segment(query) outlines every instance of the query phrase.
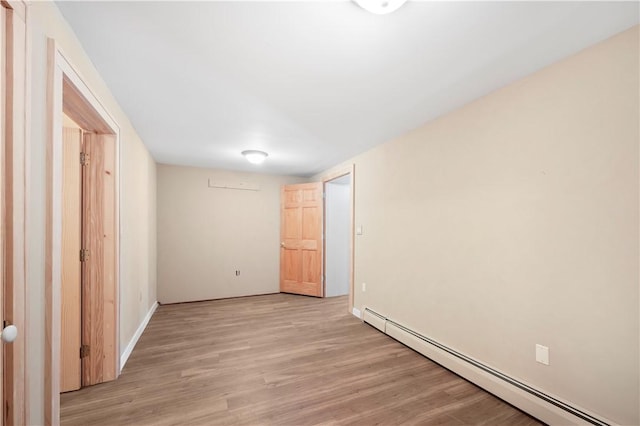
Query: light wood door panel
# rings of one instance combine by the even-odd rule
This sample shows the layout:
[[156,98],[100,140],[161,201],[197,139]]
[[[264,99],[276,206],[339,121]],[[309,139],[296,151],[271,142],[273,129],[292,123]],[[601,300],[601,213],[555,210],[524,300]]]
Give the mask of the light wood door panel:
[[62,392],[76,390],[81,387],[81,361],[80,357],[81,337],[81,264],[79,255],[81,248],[81,224],[82,205],[81,201],[82,175],[80,160],[82,141],[82,133],[80,129],[74,128],[64,128],[63,133],[63,173],[62,194],[63,206],[62,229],[62,254],[61,311],[61,352],[60,387]]
[[[7,134],[4,130],[7,124],[7,119],[6,106],[8,98],[7,93],[7,80],[5,71],[7,68],[6,34],[7,11],[4,5],[0,5],[0,67],[3,71],[0,76],[0,128],[3,129],[0,133],[0,193],[4,194],[5,181],[4,177],[5,171],[4,165],[5,161],[4,151],[7,143]],[[4,241],[6,232],[4,228],[5,220],[5,215],[4,208],[0,208],[0,224],[2,224],[2,230],[0,233],[0,271],[4,271]],[[6,395],[5,394],[4,353],[4,349],[0,347],[0,402],[4,407]],[[6,282],[4,272],[0,276],[0,319],[4,319],[4,302],[5,300],[4,289]],[[0,408],[0,426],[5,424],[4,419],[6,415],[4,408]]]
[[280,288],[281,292],[323,297],[322,268],[322,235],[323,213],[322,183],[308,183],[310,184],[287,185],[282,188],[281,197],[281,249]]
[[116,379],[115,314],[116,287],[115,278],[115,170],[115,135],[84,134],[84,152],[90,157],[83,169],[83,221],[82,232],[83,248],[88,250],[88,258],[82,264],[83,293],[82,298],[82,342],[89,347],[88,352],[82,359],[82,385],[85,386]]
[[282,278],[286,281],[290,281],[297,282],[301,281],[301,260],[298,255],[297,250],[283,250],[284,260],[283,258],[284,266],[283,270],[285,275]]
[[293,226],[300,221],[300,209],[296,207],[285,207],[283,212],[284,216],[283,222],[288,225],[283,228],[282,235],[284,239],[299,240],[301,236],[300,233],[302,229],[298,226]]
[[24,424],[27,410],[25,394],[26,372],[26,335],[25,318],[26,308],[26,176],[25,163],[28,132],[28,97],[27,60],[28,54],[26,18],[27,3],[20,1],[2,1],[0,5],[0,57],[1,78],[0,101],[0,131],[2,135],[0,166],[2,205],[0,252],[1,261],[0,268],[2,279],[0,303],[1,307],[0,318],[5,325],[14,325],[18,330],[18,335],[12,343],[0,343],[1,411],[0,424],[11,425]]
[[315,206],[310,207],[308,206],[302,207],[302,240],[308,242],[317,242],[317,236],[318,230],[322,231],[321,228],[322,221],[321,220],[322,210],[322,206],[318,207],[314,205]]

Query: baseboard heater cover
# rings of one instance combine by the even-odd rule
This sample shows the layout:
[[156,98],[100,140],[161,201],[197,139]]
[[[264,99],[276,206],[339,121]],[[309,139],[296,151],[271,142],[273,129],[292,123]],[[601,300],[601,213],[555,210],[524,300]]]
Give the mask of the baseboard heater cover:
[[545,393],[527,384],[522,382],[430,338],[420,334],[370,309],[365,306],[363,318],[365,322],[437,363],[449,369],[526,412],[550,424],[567,423],[578,423],[591,424],[599,426],[608,426],[614,424],[598,418],[582,409],[578,408]]

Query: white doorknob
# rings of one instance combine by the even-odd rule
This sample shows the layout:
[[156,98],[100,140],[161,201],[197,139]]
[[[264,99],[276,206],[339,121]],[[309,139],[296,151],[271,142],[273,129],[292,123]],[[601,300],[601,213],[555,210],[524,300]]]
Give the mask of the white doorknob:
[[6,327],[0,333],[0,337],[2,341],[8,343],[12,342],[16,339],[18,334],[18,330],[16,326],[14,325],[10,325]]

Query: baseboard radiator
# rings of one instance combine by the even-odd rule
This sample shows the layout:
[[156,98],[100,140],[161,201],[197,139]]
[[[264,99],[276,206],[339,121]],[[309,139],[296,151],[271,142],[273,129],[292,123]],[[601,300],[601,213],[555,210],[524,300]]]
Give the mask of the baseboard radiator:
[[583,408],[578,408],[545,393],[527,384],[522,382],[430,338],[420,334],[368,308],[364,308],[363,321],[403,344],[504,400],[537,418],[549,424],[590,424],[600,426],[610,426],[612,422],[597,417]]

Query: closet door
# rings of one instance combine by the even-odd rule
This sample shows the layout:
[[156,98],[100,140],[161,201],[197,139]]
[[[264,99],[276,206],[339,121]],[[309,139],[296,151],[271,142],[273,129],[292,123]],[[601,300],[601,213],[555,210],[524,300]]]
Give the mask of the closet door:
[[85,254],[82,264],[82,344],[85,349],[82,360],[82,385],[86,386],[116,379],[116,332],[115,328],[116,270],[115,222],[116,218],[115,199],[115,135],[109,135],[86,133],[84,137],[83,150],[87,159],[83,168],[83,208],[82,243]]
[[63,128],[63,173],[62,192],[63,206],[62,229],[62,271],[61,294],[61,351],[60,388],[61,392],[76,390],[81,387],[81,361],[80,357],[81,343],[81,263],[80,259],[81,241],[81,197],[82,175],[80,159],[82,140],[82,131],[78,128]]

